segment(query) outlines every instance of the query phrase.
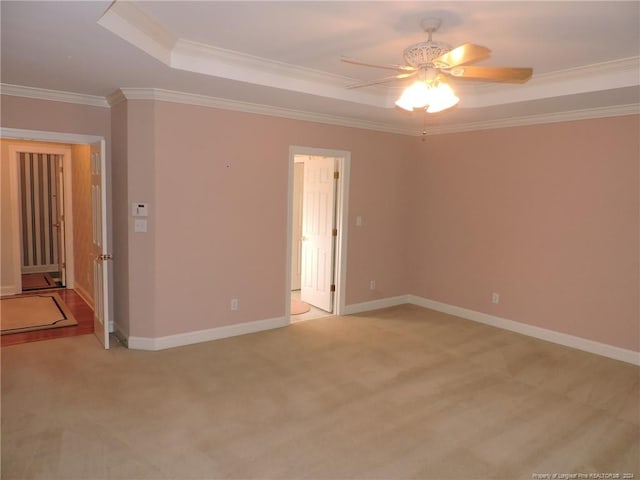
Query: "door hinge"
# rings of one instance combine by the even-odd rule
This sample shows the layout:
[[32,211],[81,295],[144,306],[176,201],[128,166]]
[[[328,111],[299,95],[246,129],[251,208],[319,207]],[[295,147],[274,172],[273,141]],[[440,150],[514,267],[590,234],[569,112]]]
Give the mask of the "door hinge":
[[337,171],[334,172],[334,177],[332,178],[336,179],[339,179],[339,172]]
[[111,254],[102,254],[98,256],[97,259],[101,261],[112,260],[113,258]]
[[337,237],[337,228],[334,228],[332,231],[332,236]]
[[330,292],[335,292],[336,290],[336,285],[334,284],[333,283],[330,287]]

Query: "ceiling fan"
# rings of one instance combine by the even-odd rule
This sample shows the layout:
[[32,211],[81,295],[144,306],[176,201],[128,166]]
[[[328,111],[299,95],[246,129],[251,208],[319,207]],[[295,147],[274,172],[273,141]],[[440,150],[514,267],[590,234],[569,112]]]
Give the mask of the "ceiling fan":
[[471,66],[471,64],[490,57],[490,50],[485,47],[469,43],[453,48],[448,44],[432,40],[432,35],[441,26],[441,19],[427,18],[421,22],[422,29],[428,34],[428,40],[411,45],[404,50],[405,65],[391,64],[374,64],[343,56],[341,61],[352,64],[396,71],[396,75],[381,78],[374,80],[355,83],[346,87],[351,89],[364,87],[399,80],[411,78],[416,76],[429,87],[444,83],[444,76],[472,79],[490,82],[523,83],[530,79],[533,72],[532,68],[511,67]]

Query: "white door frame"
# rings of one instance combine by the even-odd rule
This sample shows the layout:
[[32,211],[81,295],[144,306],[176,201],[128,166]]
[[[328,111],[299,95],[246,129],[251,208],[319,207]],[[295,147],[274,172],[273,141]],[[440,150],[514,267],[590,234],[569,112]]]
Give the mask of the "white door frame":
[[349,183],[351,156],[349,151],[326,149],[298,146],[290,146],[289,150],[288,173],[287,218],[286,286],[285,297],[285,316],[291,324],[290,308],[291,288],[292,238],[291,240],[294,169],[295,155],[307,155],[333,157],[337,159],[339,175],[337,188],[336,211],[336,223],[338,231],[335,253],[334,274],[336,285],[333,314],[342,315],[345,310],[346,272],[347,258],[347,239]]
[[[105,136],[79,134],[56,132],[33,130],[0,127],[0,138],[46,142],[73,144],[90,144],[100,142],[106,143]],[[108,288],[109,295],[105,300],[108,304],[108,312],[110,312],[108,320],[110,331],[113,331],[113,291],[112,278],[110,278]],[[107,192],[105,193],[108,200],[104,206],[107,218],[110,218],[110,210],[111,188],[110,177],[105,163],[105,171],[102,173],[107,176],[106,179]],[[111,222],[107,222],[107,237],[110,241],[109,244],[112,244]],[[69,176],[72,169],[67,169]],[[18,270],[22,262],[18,262]],[[18,225],[18,236],[20,235]]]

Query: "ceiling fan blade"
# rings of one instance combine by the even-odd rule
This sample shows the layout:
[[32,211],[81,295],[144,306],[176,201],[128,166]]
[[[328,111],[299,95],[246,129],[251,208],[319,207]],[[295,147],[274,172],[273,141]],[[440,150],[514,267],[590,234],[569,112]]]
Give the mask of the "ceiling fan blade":
[[412,66],[404,65],[387,64],[383,65],[379,64],[373,64],[365,62],[348,57],[342,56],[341,61],[352,64],[370,67],[400,71],[405,71],[410,72],[417,71],[417,68]]
[[417,74],[418,70],[413,72],[403,73],[396,75],[382,78],[370,81],[362,82],[351,84],[346,87],[348,89],[353,89],[384,83],[391,81],[408,78],[413,76]]
[[456,66],[474,62],[488,58],[490,55],[490,50],[486,47],[468,43],[457,47],[442,55],[436,58],[432,61],[435,66],[439,68],[451,68]]
[[489,81],[511,83],[524,83],[530,79],[533,72],[533,68],[505,67],[461,66],[450,69],[447,73],[455,77],[475,79],[479,79]]

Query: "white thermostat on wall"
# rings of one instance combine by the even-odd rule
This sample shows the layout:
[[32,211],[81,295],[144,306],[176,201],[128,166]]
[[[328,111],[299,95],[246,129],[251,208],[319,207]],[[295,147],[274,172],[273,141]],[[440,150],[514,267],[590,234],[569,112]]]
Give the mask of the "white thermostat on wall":
[[132,216],[137,217],[147,217],[148,215],[148,204],[146,203],[138,203],[134,202],[133,204],[132,202]]

